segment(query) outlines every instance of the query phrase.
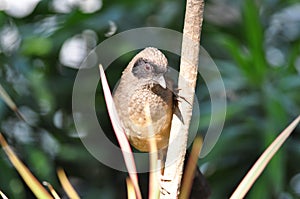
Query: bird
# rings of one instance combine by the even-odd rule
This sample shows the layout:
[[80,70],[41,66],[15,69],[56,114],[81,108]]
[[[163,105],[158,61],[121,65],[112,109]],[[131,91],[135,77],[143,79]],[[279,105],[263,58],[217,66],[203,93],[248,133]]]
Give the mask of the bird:
[[115,91],[113,96],[116,108],[123,127],[131,145],[140,151],[145,152],[150,152],[150,139],[154,138],[158,150],[167,148],[170,132],[172,119],[174,112],[177,112],[177,102],[176,95],[173,91],[172,81],[170,79],[166,79],[165,75],[168,70],[168,60],[162,52],[156,48],[152,47],[147,47],[136,55],[133,58],[123,72],[119,83]]
[[[162,52],[156,48],[152,47],[147,47],[132,58],[132,59],[122,73],[121,79],[114,92],[113,97],[115,105],[118,115],[130,144],[140,151],[145,152],[151,152],[150,139],[154,138],[160,159],[163,167],[166,155],[169,139],[173,115],[176,115],[184,123],[178,105],[178,99],[183,97],[178,96],[178,89],[176,89],[172,80],[166,76],[168,69],[168,60]],[[205,178],[197,168],[193,181],[193,191],[195,194],[190,196],[192,199],[196,193],[196,198],[208,198],[210,194],[210,190],[207,182]]]

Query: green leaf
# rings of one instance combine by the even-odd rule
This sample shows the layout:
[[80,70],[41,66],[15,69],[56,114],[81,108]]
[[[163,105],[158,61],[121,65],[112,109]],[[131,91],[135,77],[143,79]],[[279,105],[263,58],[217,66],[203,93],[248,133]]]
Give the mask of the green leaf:
[[22,51],[25,55],[30,56],[44,56],[50,53],[50,52],[52,48],[52,42],[49,38],[41,37],[31,37],[26,39],[25,39],[22,47]]
[[264,152],[259,158],[241,182],[230,198],[231,199],[238,199],[243,198],[253,185],[254,183],[264,170],[267,165],[270,161],[271,159],[280,148],[285,141],[296,127],[300,121],[300,115],[283,131]]

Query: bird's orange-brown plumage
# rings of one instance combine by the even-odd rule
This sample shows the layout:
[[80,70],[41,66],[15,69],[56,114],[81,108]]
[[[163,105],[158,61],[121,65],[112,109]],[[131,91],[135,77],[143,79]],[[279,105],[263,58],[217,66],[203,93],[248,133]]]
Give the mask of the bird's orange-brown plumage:
[[[164,54],[157,49],[149,47],[137,54],[130,62],[122,74],[120,82],[114,94],[114,99],[119,116],[125,130],[127,136],[131,144],[140,151],[149,151],[149,139],[153,137],[156,142],[157,148],[160,149],[167,147],[168,143],[174,107],[174,97],[169,80],[166,80],[164,76],[167,70],[168,62]],[[147,71],[150,66],[151,70]]]

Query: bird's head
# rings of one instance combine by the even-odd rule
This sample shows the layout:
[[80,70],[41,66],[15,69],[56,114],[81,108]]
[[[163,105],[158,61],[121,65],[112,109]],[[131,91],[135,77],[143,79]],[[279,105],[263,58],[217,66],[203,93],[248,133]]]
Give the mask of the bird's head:
[[168,63],[166,58],[162,52],[155,48],[150,47],[145,49],[136,55],[133,59],[131,73],[140,80],[146,81],[150,81],[154,82],[158,84],[165,89],[166,87],[166,83],[164,75],[167,71],[167,67]]

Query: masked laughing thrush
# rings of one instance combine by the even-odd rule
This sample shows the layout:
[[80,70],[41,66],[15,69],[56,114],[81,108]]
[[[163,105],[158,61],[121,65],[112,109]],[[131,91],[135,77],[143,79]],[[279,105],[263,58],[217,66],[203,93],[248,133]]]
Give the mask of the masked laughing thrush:
[[124,128],[127,136],[131,144],[137,149],[141,151],[147,152],[150,150],[149,141],[150,138],[154,138],[158,150],[167,147],[170,133],[172,117],[177,105],[175,96],[172,91],[171,81],[164,78],[168,68],[168,61],[162,52],[157,49],[149,46],[137,54],[130,62],[122,74],[120,82],[114,94],[114,99],[117,111]]

